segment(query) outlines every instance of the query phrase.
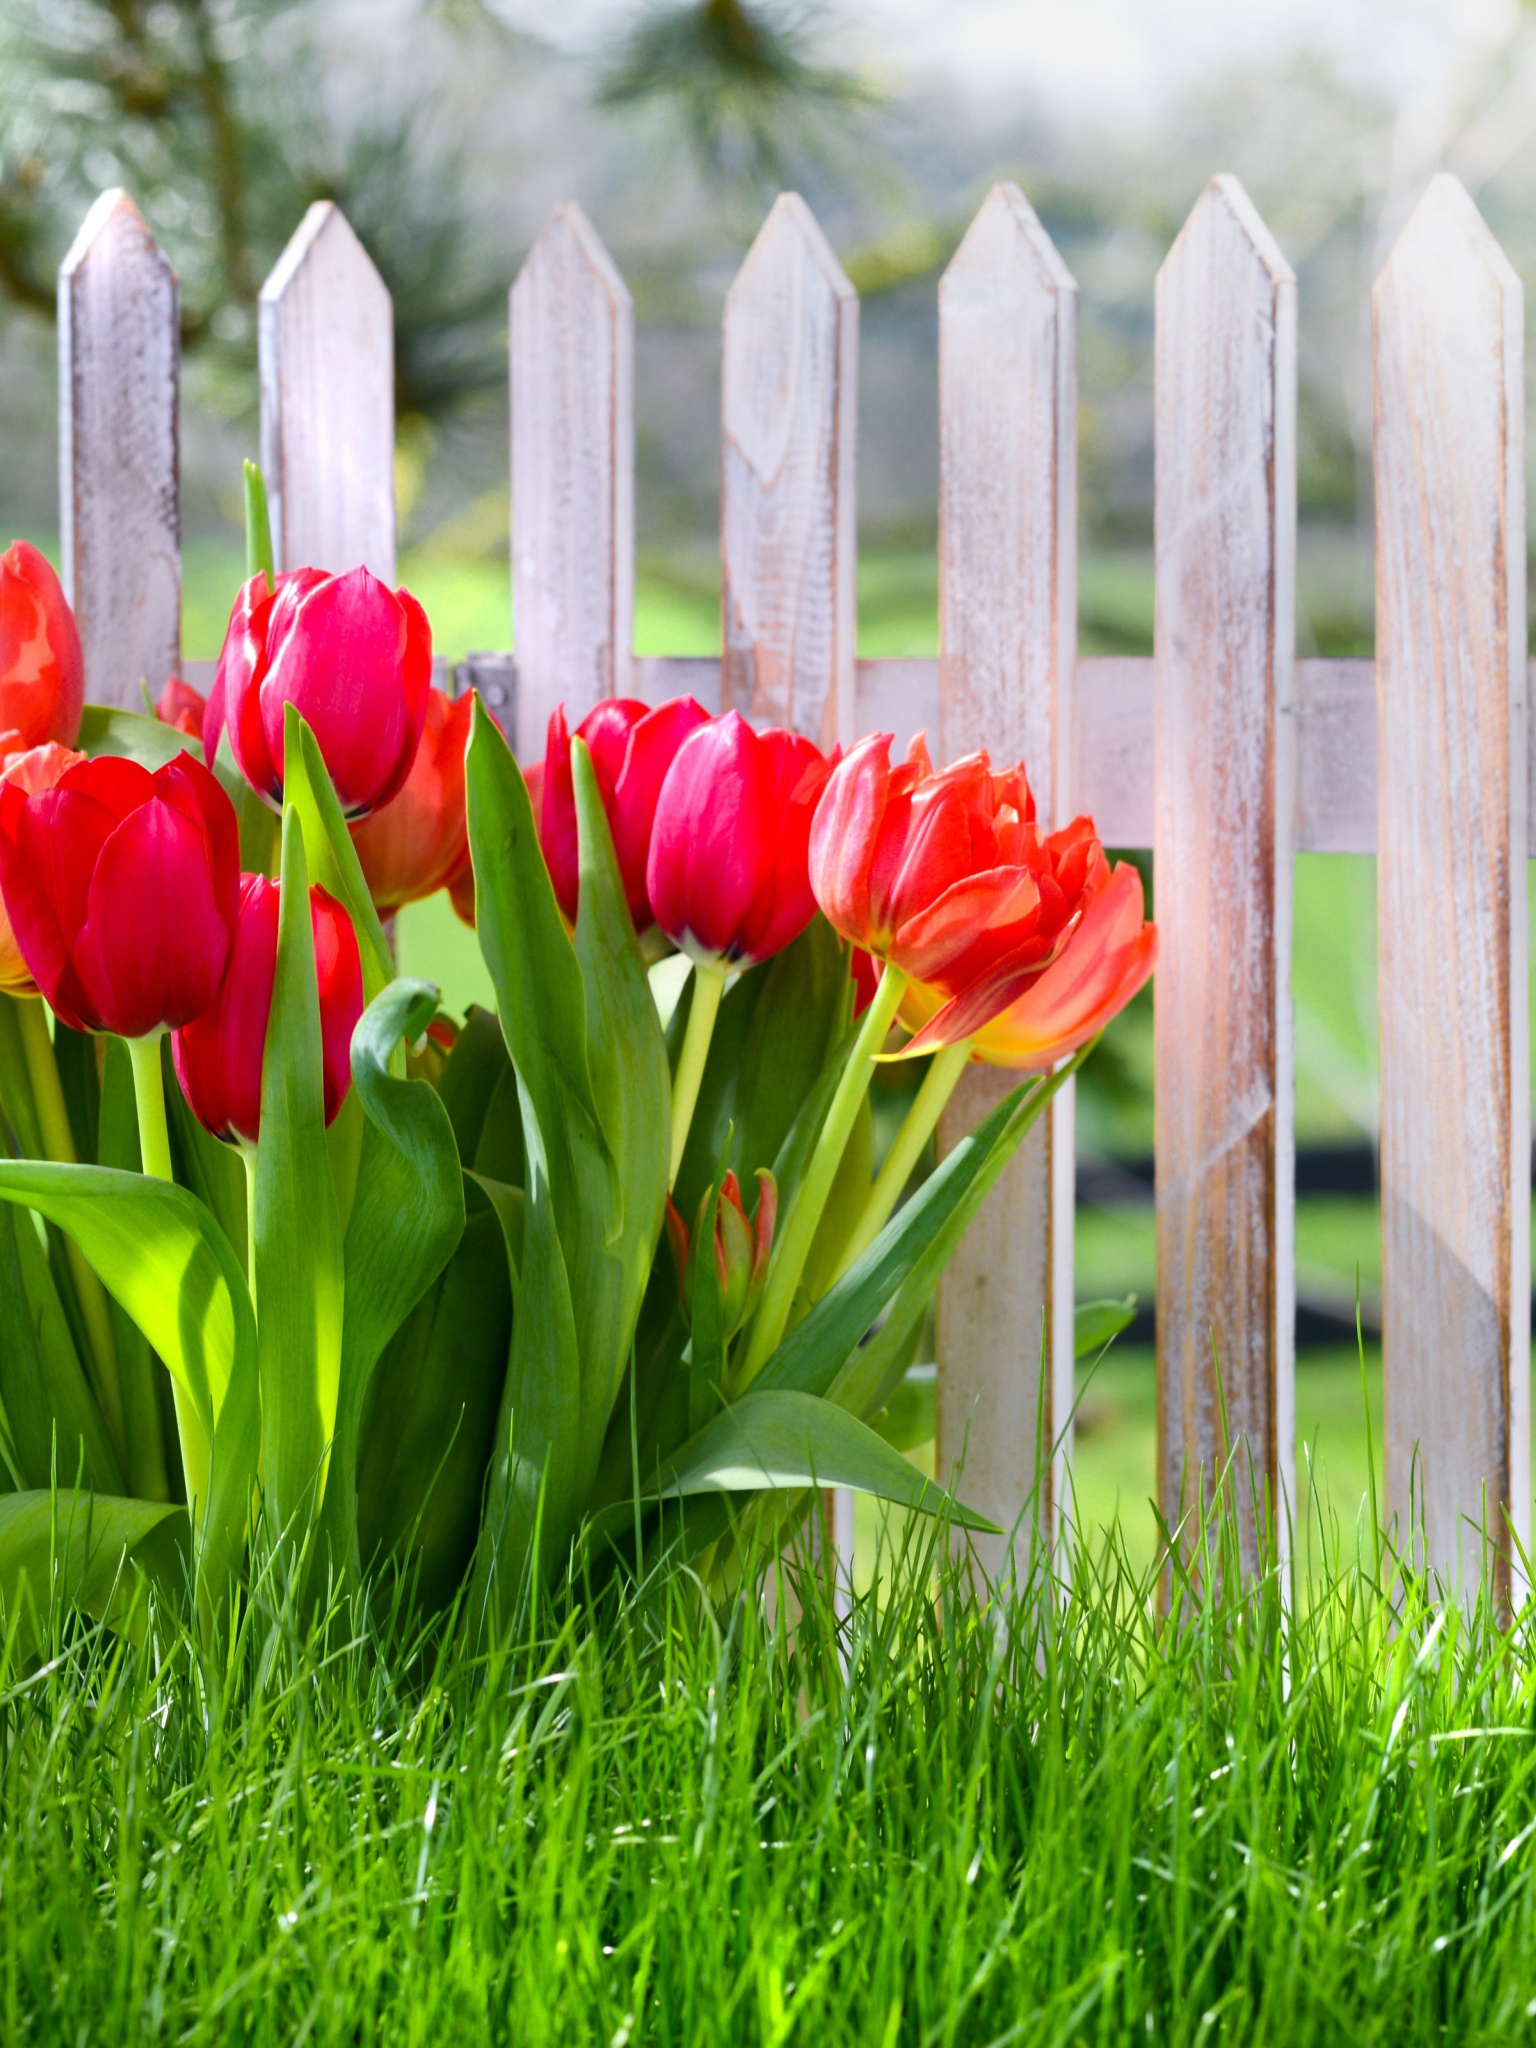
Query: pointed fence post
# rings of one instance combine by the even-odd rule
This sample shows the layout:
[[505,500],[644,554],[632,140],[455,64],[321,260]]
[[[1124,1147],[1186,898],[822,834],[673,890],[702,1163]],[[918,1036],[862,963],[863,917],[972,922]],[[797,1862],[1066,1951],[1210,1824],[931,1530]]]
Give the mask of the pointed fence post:
[[[940,579],[939,750],[945,761],[984,745],[999,764],[1024,758],[1045,830],[1071,817],[1069,745],[1076,624],[1077,293],[1074,281],[1018,187],[999,183],[988,196],[940,282]],[[1069,1084],[1009,1166],[953,1258],[939,1289],[936,1472],[947,1483],[963,1460],[962,1497],[1018,1536],[1016,1555],[1004,1539],[976,1539],[989,1575],[1025,1567],[1033,1532],[1022,1519],[1039,1480],[1033,1521],[1052,1535],[1060,1525],[1066,1432],[1073,1399],[1073,1100]],[[941,1157],[1019,1080],[1015,1074],[975,1067],[965,1076],[940,1124]]]
[[1294,1499],[1293,1059],[1289,978],[1294,797],[1291,695],[1294,662],[1296,319],[1295,277],[1236,179],[1222,175],[1207,186],[1159,273],[1156,294],[1155,901],[1162,943],[1155,983],[1157,1295],[1160,1497],[1170,1523],[1205,1498],[1226,1461],[1248,1569],[1261,1554],[1254,1513],[1267,1517],[1283,1556]]
[[825,746],[854,737],[856,485],[858,297],[802,198],[789,192],[778,197],[729,291],[724,318],[722,520],[723,705],[765,723],[794,727]]
[[549,714],[564,700],[572,727],[603,697],[630,694],[634,577],[633,301],[604,245],[579,205],[567,202],[556,207],[513,284],[510,301],[512,576],[518,695],[518,751],[525,761],[542,757]]
[[1431,1566],[1476,1573],[1484,1520],[1510,1585],[1513,1544],[1529,1544],[1530,1121],[1527,1034],[1527,756],[1522,286],[1461,185],[1446,174],[1433,179],[1374,287],[1383,1346],[1387,1495],[1406,1546],[1410,1521],[1421,1523]]
[[339,208],[327,200],[312,205],[260,292],[258,318],[261,406],[261,457],[271,511],[276,562],[280,570],[309,565],[338,573],[362,564],[391,585],[395,578],[393,305],[378,272]]
[[89,211],[58,277],[60,476],[64,585],[76,612],[84,652],[87,695],[94,701],[142,712],[141,682],[156,696],[180,665],[179,292],[174,273],[128,194],[116,188],[102,193]]

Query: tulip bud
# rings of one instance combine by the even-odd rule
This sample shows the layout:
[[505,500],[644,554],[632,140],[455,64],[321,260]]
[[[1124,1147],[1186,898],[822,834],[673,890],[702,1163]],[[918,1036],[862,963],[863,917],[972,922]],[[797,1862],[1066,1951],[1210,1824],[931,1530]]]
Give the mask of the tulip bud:
[[166,683],[156,703],[155,714],[159,721],[182,732],[192,739],[200,741],[206,717],[207,699],[191,685],[173,675]]
[[[644,935],[655,922],[646,883],[648,857],[658,796],[674,758],[690,733],[708,722],[708,713],[692,697],[683,697],[653,709],[634,699],[609,699],[597,705],[575,732],[587,745],[612,835],[620,873],[636,933]],[[541,843],[557,897],[569,922],[577,915],[579,874],[577,825],[571,764],[571,739],[562,705],[550,718],[539,805]]]
[[646,883],[656,920],[669,938],[702,965],[767,959],[799,937],[816,910],[807,870],[807,849],[813,816],[830,771],[828,763],[811,741],[782,729],[756,733],[736,711],[696,729],[681,745],[659,792],[650,844]]
[[376,908],[383,914],[431,895],[449,884],[468,860],[465,797],[465,760],[473,702],[471,694],[454,701],[435,688],[429,691],[426,719],[416,757],[403,787],[392,801],[352,827],[352,837]]
[[[86,760],[86,756],[52,742],[27,750],[13,750],[16,734],[0,735],[0,747],[7,749],[0,757],[0,782],[20,788],[28,796],[56,785],[68,768]],[[28,969],[5,908],[0,902],[0,993],[32,997],[38,993],[37,985]]]
[[189,1022],[210,1006],[222,980],[233,932],[239,888],[239,830],[231,799],[203,766],[184,751],[153,775],[137,762],[107,756],[75,762],[54,785],[30,794],[16,782],[0,783],[0,887],[18,946],[35,982],[58,1016],[74,1029],[109,1031],[131,1039]]
[[759,1197],[755,1222],[748,1222],[738,1180],[733,1170],[726,1173],[715,1198],[715,1189],[707,1191],[698,1208],[691,1246],[688,1228],[668,1195],[666,1209],[666,1223],[685,1315],[690,1317],[695,1293],[697,1247],[706,1227],[711,1201],[715,1199],[714,1276],[719,1292],[721,1341],[728,1341],[752,1313],[761,1294],[775,1229],[778,1187],[771,1171],[758,1169]]
[[0,558],[0,731],[15,732],[17,745],[28,750],[52,741],[71,748],[79,734],[84,698],[83,655],[76,622],[54,570],[37,549],[19,539]]
[[[212,1008],[174,1034],[172,1050],[176,1072],[187,1102],[204,1126],[222,1140],[256,1144],[260,1127],[263,1060],[275,978],[281,886],[265,876],[241,875],[238,912],[227,971]],[[350,1044],[363,1008],[363,985],[359,947],[352,923],[341,905],[318,885],[309,891],[315,948],[321,1032],[325,1122],[329,1125],[340,1110],[350,1084]]]
[[272,590],[260,573],[243,586],[232,613],[203,730],[204,755],[211,766],[226,728],[235,762],[250,785],[276,806],[283,798],[284,705],[293,702],[311,728],[344,812],[355,819],[384,806],[401,790],[412,767],[425,723],[431,672],[431,631],[420,605],[405,591],[392,592],[364,567],[338,576],[307,567],[279,576]]

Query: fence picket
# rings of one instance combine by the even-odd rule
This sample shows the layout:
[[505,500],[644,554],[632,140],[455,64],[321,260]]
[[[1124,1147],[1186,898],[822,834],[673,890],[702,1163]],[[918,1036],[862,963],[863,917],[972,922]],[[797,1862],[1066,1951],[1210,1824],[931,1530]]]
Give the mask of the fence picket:
[[549,715],[563,699],[574,723],[602,697],[628,694],[633,632],[634,542],[633,300],[607,251],[579,204],[557,205],[514,282],[510,300],[512,571],[518,692],[518,745],[524,759],[541,757]]
[[278,569],[309,566],[340,572],[361,564],[392,585],[395,577],[393,317],[389,292],[341,211],[330,201],[312,204],[260,292],[258,315],[261,405],[261,456],[270,504]]
[[[990,192],[940,282],[940,570],[939,751],[946,761],[985,745],[999,764],[1024,758],[1045,830],[1070,817],[1071,690],[1076,636],[1076,285],[1022,193],[1010,183]],[[1054,1530],[1063,1498],[1065,1443],[1073,1397],[1073,1101],[1069,1085],[1009,1167],[957,1251],[938,1289],[937,1473],[947,1480],[963,1461],[963,1496],[1028,1544],[1021,1518],[1040,1474],[1039,1521]],[[978,1067],[966,1074],[940,1125],[942,1157],[1019,1077]],[[994,1576],[1010,1558],[1006,1539],[983,1538],[978,1553]]]
[[1527,841],[1523,298],[1520,282],[1458,181],[1442,175],[1432,182],[1393,250],[1373,292],[1376,416],[1380,991],[1384,1393],[1388,1503],[1407,1526],[1411,1489],[1419,1495],[1430,1562],[1447,1569],[1477,1562],[1477,1528],[1484,1514],[1508,1561],[1507,1517],[1520,1544],[1529,1542],[1529,1122],[1526,959]]
[[141,681],[155,694],[179,667],[181,589],[178,439],[179,295],[176,277],[128,194],[116,188],[98,196],[59,271],[60,479],[64,584],[74,606],[84,649],[87,694],[92,700],[142,712]]
[[854,737],[857,350],[858,298],[805,203],[794,193],[779,196],[730,288],[724,317],[722,507],[723,703],[763,722],[794,727],[827,746]]
[[1170,1520],[1210,1483],[1230,1450],[1247,1563],[1255,1558],[1255,1491],[1285,1545],[1294,1453],[1293,1072],[1289,983],[1295,720],[1279,715],[1293,695],[1296,345],[1295,277],[1238,182],[1223,175],[1207,186],[1158,275],[1156,299],[1156,621],[1154,662],[1155,876],[1162,944],[1155,986],[1157,1289],[1160,1496]]

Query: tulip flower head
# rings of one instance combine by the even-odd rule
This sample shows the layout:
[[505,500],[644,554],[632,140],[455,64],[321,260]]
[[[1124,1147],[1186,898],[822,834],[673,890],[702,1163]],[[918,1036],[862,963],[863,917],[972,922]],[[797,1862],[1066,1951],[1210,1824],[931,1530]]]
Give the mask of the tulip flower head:
[[[778,1197],[774,1175],[766,1169],[758,1169],[759,1195],[755,1220],[748,1220],[736,1172],[725,1173],[715,1205],[714,1264],[719,1296],[721,1337],[728,1341],[748,1318],[761,1294],[774,1235]],[[669,1195],[666,1206],[666,1224],[685,1314],[694,1298],[694,1267],[714,1191],[710,1189],[701,1200],[692,1236]]]
[[465,793],[465,761],[473,703],[472,694],[453,701],[435,687],[429,691],[426,719],[416,757],[403,787],[392,801],[352,827],[352,836],[373,901],[382,915],[431,895],[451,883],[468,862]]
[[159,721],[184,733],[190,738],[200,741],[206,717],[207,700],[204,695],[182,679],[172,676],[166,683],[155,704],[155,715]]
[[[260,1129],[263,1059],[274,986],[279,929],[280,884],[261,875],[241,875],[235,931],[226,974],[211,1009],[174,1033],[172,1049],[176,1072],[188,1104],[206,1128],[223,1140],[255,1145]],[[364,1006],[360,950],[351,921],[342,906],[318,885],[309,889],[315,949],[321,1031],[325,1121],[328,1126],[340,1110],[350,1084],[350,1043]]]
[[798,937],[816,911],[806,863],[812,820],[829,775],[829,764],[810,740],[778,728],[758,733],[734,710],[697,728],[683,743],[663,782],[656,808],[647,869],[647,887],[656,920],[670,939],[701,965],[767,960]]
[[[635,699],[606,699],[584,718],[574,734],[587,745],[612,835],[625,895],[637,934],[646,934],[656,922],[647,889],[647,865],[656,808],[662,785],[684,741],[709,720],[709,714],[691,697],[681,697],[654,709]],[[576,921],[579,885],[578,835],[571,763],[571,737],[562,705],[551,715],[540,786],[535,798],[542,847],[558,901],[568,921]]]
[[277,806],[283,791],[284,706],[292,701],[311,728],[345,814],[354,819],[384,806],[401,790],[413,764],[426,719],[431,672],[431,633],[424,611],[407,591],[394,592],[361,566],[341,576],[306,567],[279,576],[273,589],[259,573],[242,588],[231,616],[203,729],[204,756],[211,765],[226,729],[236,764],[253,789]]
[[74,762],[53,785],[29,794],[19,781],[0,782],[0,889],[21,955],[41,993],[68,1026],[136,1038],[190,1021],[211,1006],[223,975],[233,934],[239,890],[238,826],[230,798],[202,764],[184,752],[154,774],[135,762],[110,756]]
[[[0,755],[0,782],[20,789],[28,796],[54,786],[68,769],[84,761],[87,757],[53,742],[29,749],[9,750],[17,738],[16,734],[0,735],[0,745],[9,749]],[[9,918],[0,902],[0,993],[32,997],[39,991],[22,954]]]
[[15,745],[29,750],[52,741],[71,748],[79,734],[84,698],[83,654],[76,622],[55,572],[40,551],[19,539],[0,556],[0,731],[17,734]]

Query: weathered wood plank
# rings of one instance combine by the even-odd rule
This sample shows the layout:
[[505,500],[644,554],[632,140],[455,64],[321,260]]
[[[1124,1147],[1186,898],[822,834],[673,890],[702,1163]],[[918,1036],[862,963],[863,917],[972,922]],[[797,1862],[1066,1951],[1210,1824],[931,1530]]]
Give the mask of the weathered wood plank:
[[633,627],[634,541],[633,301],[611,258],[579,204],[557,205],[513,285],[510,301],[512,568],[515,650],[519,677],[518,746],[525,759],[541,755],[549,714],[564,700],[574,723],[604,696],[628,694]]
[[1430,1563],[1445,1570],[1476,1569],[1481,1522],[1503,1549],[1529,1542],[1529,1103],[1526,944],[1527,758],[1522,286],[1461,185],[1445,174],[1432,181],[1373,289],[1376,431],[1380,977],[1384,1398],[1388,1504],[1403,1520],[1422,1515]]
[[[1020,190],[1001,183],[989,194],[940,282],[940,629],[938,753],[948,760],[985,745],[998,763],[1025,760],[1042,824],[1050,830],[1070,817],[1071,690],[1076,638],[1076,285]],[[1064,1491],[1066,1444],[1073,1397],[1073,1100],[1069,1085],[1010,1164],[946,1270],[937,1298],[937,1471],[946,1480],[963,1464],[965,1498],[1018,1537],[980,1540],[981,1559],[992,1575],[1024,1568],[1036,1525],[1055,1535]],[[965,1075],[939,1125],[940,1157],[960,1141],[1018,1077],[979,1067]],[[1033,1493],[1035,1520],[1023,1519]]]
[[854,736],[857,352],[858,299],[803,199],[786,193],[778,198],[729,291],[724,318],[722,401],[722,525],[723,703],[764,722],[794,727],[827,746]]
[[1161,950],[1154,990],[1156,1028],[1157,1294],[1160,1498],[1171,1521],[1205,1493],[1229,1453],[1247,1564],[1258,1556],[1254,1509],[1271,1516],[1283,1552],[1294,1491],[1293,1077],[1289,980],[1295,722],[1280,713],[1291,697],[1294,623],[1296,316],[1294,275],[1236,180],[1220,176],[1205,189],[1158,274],[1156,303],[1156,626],[1154,695],[1155,855]]
[[268,491],[278,569],[308,566],[343,572],[361,563],[392,585],[395,577],[394,418],[393,322],[391,296],[340,209],[327,200],[312,205],[261,290],[258,311],[262,464]]
[[64,585],[76,612],[84,654],[88,698],[142,711],[141,681],[156,695],[179,666],[181,589],[179,479],[179,290],[174,273],[127,193],[114,188],[101,194],[90,210],[60,270],[58,281],[60,477]]

